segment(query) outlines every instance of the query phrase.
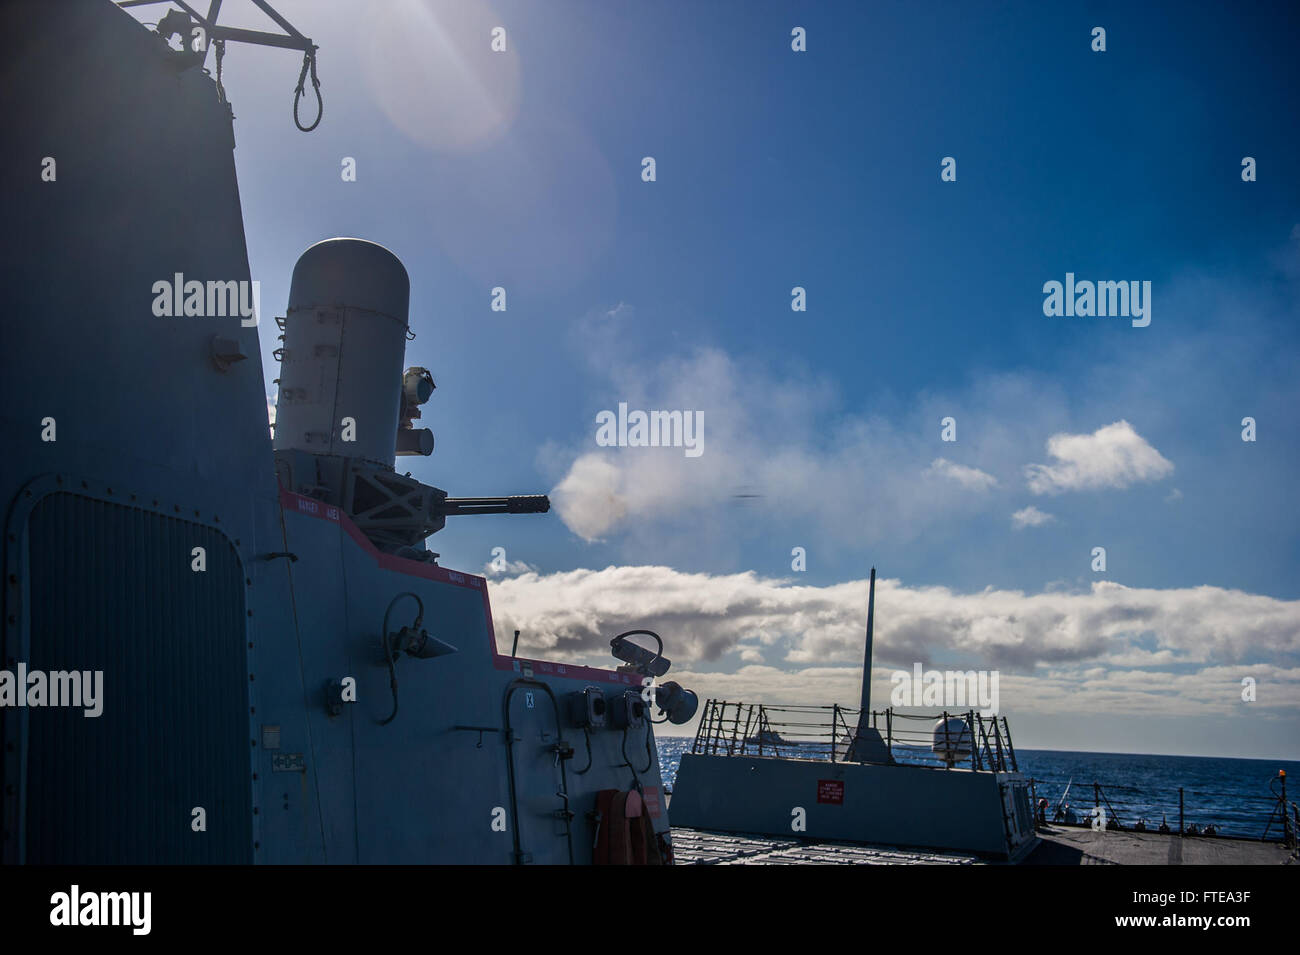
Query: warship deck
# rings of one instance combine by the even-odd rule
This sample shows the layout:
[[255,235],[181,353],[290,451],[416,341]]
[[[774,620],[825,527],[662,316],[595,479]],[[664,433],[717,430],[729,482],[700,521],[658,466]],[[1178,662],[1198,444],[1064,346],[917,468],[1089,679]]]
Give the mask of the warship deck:
[[916,865],[939,864],[963,865],[982,864],[982,860],[972,855],[924,849],[910,849],[836,841],[801,840],[753,834],[740,834],[672,827],[672,839],[675,862],[680,865],[746,864],[751,865],[814,864]]
[[[1295,857],[1278,843],[1220,837],[1211,838],[1178,836],[1147,832],[1107,831],[1055,826],[1039,833],[1041,842],[1020,864],[1031,865],[1275,865],[1295,863]],[[931,850],[868,845],[850,842],[805,840],[749,834],[738,834],[673,827],[672,838],[677,865],[754,864],[979,865],[988,861],[972,855]]]
[[1040,833],[1041,843],[1022,863],[1028,865],[1267,865],[1295,864],[1295,856],[1278,843],[1225,837],[1186,837],[1152,832],[1114,831],[1095,831],[1085,828],[1054,826]]

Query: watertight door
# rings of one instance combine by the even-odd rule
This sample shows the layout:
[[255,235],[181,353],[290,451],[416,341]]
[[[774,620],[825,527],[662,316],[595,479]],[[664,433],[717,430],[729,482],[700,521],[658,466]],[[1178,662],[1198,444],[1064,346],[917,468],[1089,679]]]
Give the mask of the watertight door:
[[516,861],[521,864],[571,864],[572,858],[570,822],[563,764],[558,748],[561,744],[559,713],[554,697],[541,684],[515,683],[507,692],[508,727],[511,734],[506,756],[510,764],[513,822],[516,839]]

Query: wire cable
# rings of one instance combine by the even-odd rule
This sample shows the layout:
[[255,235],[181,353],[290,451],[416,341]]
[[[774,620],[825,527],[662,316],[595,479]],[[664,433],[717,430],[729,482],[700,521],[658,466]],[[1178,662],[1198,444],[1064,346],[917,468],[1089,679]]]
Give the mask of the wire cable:
[[[305,52],[302,68],[295,92],[293,104],[293,116],[295,124],[300,131],[311,132],[319,125],[323,116],[323,99],[320,92],[320,83],[317,75],[316,60],[317,47],[313,46]],[[305,92],[305,82],[309,69],[314,93],[318,101],[318,114],[314,122],[309,126],[304,126],[299,117],[299,103]]]
[[591,740],[588,727],[584,725],[582,728],[583,730],[588,758],[588,765],[584,768],[580,770],[575,770],[575,775],[582,775],[586,773],[591,769],[594,762],[594,758],[591,745]]
[[409,596],[416,601],[419,609],[414,624],[414,629],[418,630],[422,622],[424,611],[424,606],[420,597],[413,592],[408,591],[397,594],[390,602],[385,612],[381,637],[385,658],[390,674],[390,686],[393,698],[393,711],[387,718],[380,721],[380,725],[388,725],[394,720],[398,712],[398,685],[395,667],[395,655],[392,649],[389,638],[389,620],[393,606],[403,597]]

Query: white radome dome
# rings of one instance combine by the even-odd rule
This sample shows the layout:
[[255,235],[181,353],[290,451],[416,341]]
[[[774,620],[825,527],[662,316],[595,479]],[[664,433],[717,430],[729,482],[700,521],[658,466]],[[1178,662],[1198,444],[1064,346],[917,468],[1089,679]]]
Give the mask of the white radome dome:
[[970,728],[964,719],[955,716],[936,721],[933,733],[932,750],[950,764],[964,757],[970,757],[972,750],[972,737]]

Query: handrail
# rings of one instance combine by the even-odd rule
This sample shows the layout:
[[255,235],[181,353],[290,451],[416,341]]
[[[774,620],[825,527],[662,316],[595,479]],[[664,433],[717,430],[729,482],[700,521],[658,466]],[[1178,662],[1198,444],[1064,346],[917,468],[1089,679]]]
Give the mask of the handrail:
[[[850,749],[862,714],[858,708],[838,705],[774,705],[710,699],[705,704],[691,749],[694,754],[760,756],[841,761]],[[1014,772],[1015,760],[1005,719],[981,716],[977,712],[930,714],[900,713],[890,709],[869,712],[869,726],[878,727],[883,715],[885,747],[895,761],[952,766],[956,761],[951,754],[957,754],[973,771]],[[935,720],[943,720],[942,751],[935,751]],[[961,717],[968,728],[960,732],[949,730],[947,719]]]

